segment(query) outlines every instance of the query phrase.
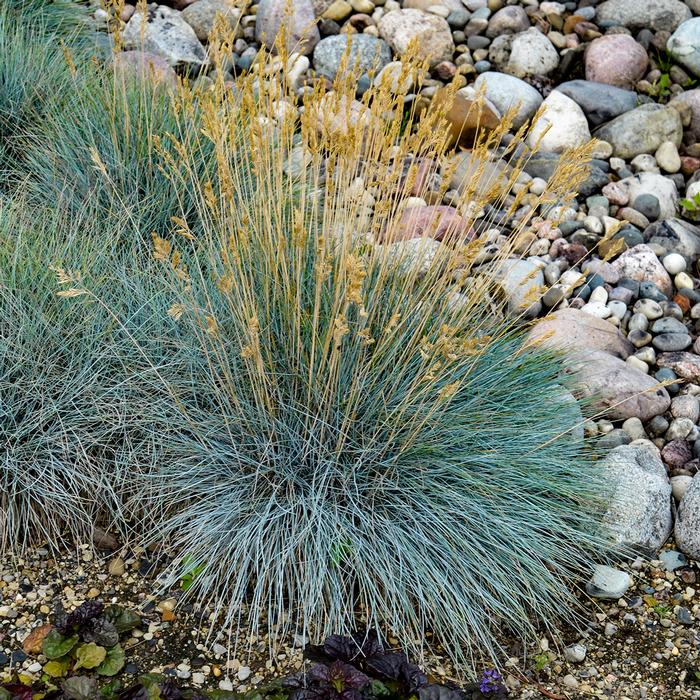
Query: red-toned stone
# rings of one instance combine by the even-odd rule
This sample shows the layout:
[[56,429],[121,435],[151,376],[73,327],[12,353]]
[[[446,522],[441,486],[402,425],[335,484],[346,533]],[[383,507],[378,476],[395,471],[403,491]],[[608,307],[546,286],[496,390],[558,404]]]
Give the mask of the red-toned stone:
[[697,171],[700,167],[700,159],[695,157],[687,156],[681,156],[681,172],[685,175],[690,175]]
[[678,439],[667,443],[661,451],[661,455],[664,462],[672,468],[680,467],[692,459],[692,451],[687,441]]
[[443,205],[413,206],[404,210],[396,223],[383,238],[387,241],[398,241],[424,237],[429,237],[439,241],[454,241],[474,238],[475,234],[471,229],[467,220],[457,212],[455,208]]

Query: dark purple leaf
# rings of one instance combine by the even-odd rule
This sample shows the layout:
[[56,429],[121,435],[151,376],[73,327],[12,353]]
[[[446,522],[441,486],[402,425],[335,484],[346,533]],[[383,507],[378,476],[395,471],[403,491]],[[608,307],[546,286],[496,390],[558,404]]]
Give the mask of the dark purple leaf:
[[402,671],[403,680],[408,687],[410,694],[427,685],[428,681],[427,677],[425,674],[417,665],[406,662]]
[[403,680],[403,674],[404,668],[408,663],[406,655],[402,652],[386,652],[388,653],[379,654],[366,659],[366,663],[367,667],[376,673],[382,678],[388,680]]
[[419,700],[465,700],[465,694],[457,689],[437,684],[429,684],[419,689],[418,694]]
[[141,684],[137,684],[122,691],[119,695],[119,700],[150,700],[150,692]]
[[183,696],[181,691],[174,679],[167,679],[159,684],[159,689],[161,700],[181,700]]
[[331,660],[339,660],[348,662],[353,660],[361,651],[355,640],[350,637],[338,635],[331,635],[323,642],[323,649],[327,657]]
[[71,613],[66,614],[61,604],[59,603],[54,614],[54,626],[63,634],[74,631],[81,631],[89,628],[93,620],[101,615],[104,609],[103,603],[98,600],[91,600],[83,603]]
[[116,645],[119,641],[119,634],[113,624],[105,618],[101,617],[87,622],[81,636],[85,642],[93,642],[97,644],[108,648]]
[[366,685],[370,680],[370,678],[353,666],[340,661],[336,661],[327,668],[327,678],[339,693],[349,689],[360,689]]
[[32,700],[32,688],[21,683],[11,683],[0,686],[5,690],[12,694],[13,700]]

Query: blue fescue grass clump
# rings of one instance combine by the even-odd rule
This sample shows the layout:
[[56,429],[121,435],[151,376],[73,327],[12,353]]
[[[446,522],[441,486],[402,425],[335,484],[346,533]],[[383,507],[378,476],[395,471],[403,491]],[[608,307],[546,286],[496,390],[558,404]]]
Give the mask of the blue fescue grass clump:
[[73,92],[75,85],[71,73],[72,60],[81,64],[95,53],[97,35],[87,22],[87,8],[69,0],[11,0],[0,5],[0,167],[4,188],[16,171],[27,143],[39,137],[45,120],[51,112],[50,104],[59,96],[65,97]]
[[89,212],[68,218],[63,211],[38,210],[18,202],[0,204],[0,553],[21,553],[27,546],[46,543],[52,546],[90,541],[92,526],[97,522],[122,528],[121,504],[132,486],[133,476],[153,455],[151,424],[142,417],[153,369],[141,359],[152,337],[162,344],[168,341],[163,326],[164,313],[157,314],[157,303],[141,286],[138,265],[120,251],[119,238]]
[[[168,377],[174,401],[163,429],[155,472],[147,475],[140,502],[151,539],[165,542],[179,553],[169,580],[187,577],[187,592],[227,627],[279,639],[292,632],[316,638],[365,625],[392,630],[403,646],[419,651],[439,645],[467,672],[473,673],[480,657],[499,659],[499,629],[532,641],[540,625],[550,629],[560,618],[573,619],[576,603],[571,587],[609,547],[600,523],[606,496],[601,475],[581,435],[582,413],[561,382],[562,358],[525,345],[516,321],[499,316],[494,281],[488,271],[471,264],[481,244],[392,241],[403,206],[404,156],[439,158],[442,132],[427,114],[416,132],[402,131],[401,97],[381,88],[365,100],[368,113],[357,129],[337,124],[352,91],[310,97],[300,125],[293,116],[261,121],[259,114],[274,114],[280,93],[254,74],[232,92],[219,85],[202,104],[205,134],[215,149],[216,179],[194,183],[195,228],[185,211],[174,218],[171,236],[154,238],[153,257],[163,267],[172,301],[168,314],[180,324],[180,357],[189,358],[186,372]],[[170,173],[175,183],[200,155],[184,148]],[[288,163],[305,148],[309,164],[290,177]]]

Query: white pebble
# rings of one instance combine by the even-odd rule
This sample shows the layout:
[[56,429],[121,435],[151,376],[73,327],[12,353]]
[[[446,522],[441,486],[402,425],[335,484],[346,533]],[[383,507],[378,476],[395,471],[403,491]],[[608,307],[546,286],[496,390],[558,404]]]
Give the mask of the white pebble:
[[611,316],[611,310],[601,302],[594,302],[596,301],[585,304],[581,309],[581,311],[590,315],[594,316],[598,318],[605,319]]
[[638,358],[634,356],[630,356],[624,361],[629,365],[634,368],[646,374],[650,373],[649,372],[649,365]]
[[685,271],[687,266],[685,258],[681,255],[677,253],[670,253],[664,257],[662,261],[663,265],[669,274],[676,275]]
[[242,682],[248,679],[252,673],[250,668],[246,666],[243,666],[238,669],[237,675],[238,679]]
[[230,680],[226,679],[224,679],[219,682],[219,689],[225,691],[233,691],[233,684]]
[[673,497],[679,502],[682,498],[693,480],[693,477],[686,475],[679,475],[670,478]]
[[614,317],[620,320],[622,319],[627,311],[627,306],[624,302],[617,300],[609,301],[607,305],[611,312]]
[[677,289],[693,289],[694,287],[693,279],[685,272],[679,272],[674,278],[674,282]]
[[589,303],[597,303],[606,304],[608,300],[608,293],[603,286],[599,286],[592,291],[589,299]]

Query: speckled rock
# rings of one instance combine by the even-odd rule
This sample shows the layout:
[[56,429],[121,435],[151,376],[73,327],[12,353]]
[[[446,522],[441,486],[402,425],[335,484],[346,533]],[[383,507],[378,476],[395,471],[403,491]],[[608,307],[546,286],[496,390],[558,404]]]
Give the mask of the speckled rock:
[[658,367],[667,368],[673,370],[677,376],[695,383],[700,383],[700,356],[689,352],[671,352],[658,355],[657,360]]
[[672,528],[671,497],[671,485],[657,449],[647,441],[643,440],[615,448],[607,455],[601,464],[613,489],[612,499],[605,518],[617,542],[622,546],[654,554],[669,536]]
[[621,278],[627,278],[641,282],[648,281],[654,282],[661,291],[668,296],[672,291],[672,282],[668,273],[651,248],[643,243],[624,252],[612,264],[615,270],[619,273]]
[[649,62],[646,50],[629,35],[621,34],[614,34],[600,37],[591,42],[585,53],[585,74],[587,80],[611,85],[627,89],[633,88],[636,82],[644,76]]
[[411,40],[416,40],[419,55],[434,66],[443,61],[450,61],[455,48],[449,25],[444,18],[416,9],[401,9],[388,12],[381,18],[378,24],[379,34],[399,57],[403,56],[408,51]]
[[535,28],[531,28],[526,31],[513,35],[503,35],[494,39],[489,50],[489,60],[502,71],[520,78],[530,75],[547,75],[557,68],[559,61],[559,54],[549,39]]
[[539,346],[567,351],[573,354],[595,351],[603,351],[624,360],[634,351],[634,347],[617,328],[608,322],[576,309],[559,309],[546,318],[539,321],[529,332],[528,340]]
[[296,0],[292,3],[293,13],[287,14],[288,0],[260,0],[256,14],[255,35],[257,41],[270,48],[274,47],[280,28],[283,24],[286,28],[286,47],[289,52],[294,51],[309,55],[320,39],[320,34],[315,22],[315,10],[311,0]]
[[145,23],[144,16],[141,12],[135,13],[126,25],[122,35],[124,49],[139,50],[162,57],[173,67],[182,65],[198,68],[208,62],[205,50],[191,26],[182,18],[181,13],[164,6],[159,6],[149,14]]
[[362,74],[370,71],[376,74],[391,61],[391,51],[388,45],[382,40],[367,34],[340,34],[327,37],[321,40],[316,46],[313,53],[313,64],[316,71],[330,79],[334,80],[344,57],[348,51],[348,69],[352,71],[356,68]]
[[676,544],[684,554],[696,560],[700,560],[700,473],[698,473],[684,492],[679,505],[674,532]]
[[242,15],[242,10],[237,7],[235,0],[197,0],[182,11],[182,18],[192,27],[200,41],[207,41],[209,36],[213,29],[216,17],[220,15],[225,18],[231,30],[239,28],[239,21]]
[[494,270],[508,301],[508,309],[509,313],[529,318],[537,316],[542,309],[541,296],[544,291],[544,278],[542,270],[529,260],[509,259],[497,264]]
[[696,76],[700,76],[700,17],[695,17],[682,23],[675,31],[668,40],[667,45],[668,52],[681,64],[692,73]]
[[[485,163],[479,159],[470,151],[464,151],[453,156],[452,160],[457,163],[451,178],[450,187],[464,193],[468,193],[473,199],[493,199],[499,196],[512,171],[511,167],[504,160],[490,161]],[[481,174],[479,178],[474,177],[477,172]]]
[[681,119],[677,110],[672,107],[655,104],[644,104],[615,118],[610,122],[597,129],[594,136],[611,144],[613,148],[613,155],[626,159],[631,159],[638,155],[645,153],[654,153],[664,141],[672,141],[677,147],[681,144],[683,132]]
[[593,351],[584,358],[575,360],[569,370],[575,374],[578,394],[584,398],[595,399],[595,406],[611,420],[626,420],[634,416],[646,421],[665,412],[670,407],[670,398],[668,392],[657,380],[633,367],[621,359],[600,351]]
[[114,65],[116,70],[126,77],[151,80],[157,83],[162,83],[172,88],[177,87],[177,75],[166,59],[160,56],[141,51],[133,50],[116,53],[114,57]]
[[607,0],[596,7],[596,18],[598,22],[610,25],[619,25],[634,29],[648,28],[655,31],[660,30],[674,31],[681,23],[691,17],[691,13],[688,7],[680,0],[628,0]]

